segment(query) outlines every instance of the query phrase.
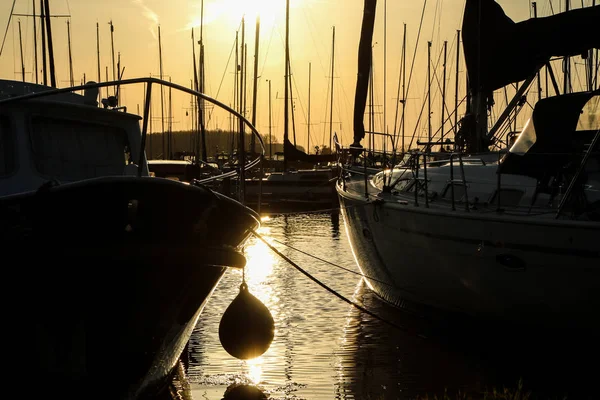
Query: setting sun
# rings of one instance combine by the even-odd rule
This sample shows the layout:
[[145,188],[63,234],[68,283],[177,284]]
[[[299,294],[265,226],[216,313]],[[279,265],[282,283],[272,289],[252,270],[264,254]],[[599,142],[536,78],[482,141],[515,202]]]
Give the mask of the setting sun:
[[[234,26],[238,26],[243,16],[248,21],[255,21],[258,16],[262,27],[268,28],[276,24],[284,24],[286,1],[282,0],[275,1],[271,0],[229,0],[209,1],[207,0],[204,5],[204,23],[209,24],[214,21],[221,19],[225,19],[230,24]],[[197,15],[194,16],[188,27],[197,27],[201,24],[200,9]],[[302,1],[300,0],[290,0],[290,8]]]

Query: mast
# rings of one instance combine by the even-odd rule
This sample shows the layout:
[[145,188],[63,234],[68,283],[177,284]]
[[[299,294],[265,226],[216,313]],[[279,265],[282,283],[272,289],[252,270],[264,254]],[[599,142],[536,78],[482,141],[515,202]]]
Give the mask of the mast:
[[403,28],[403,35],[402,58],[402,115],[401,119],[402,141],[402,153],[406,152],[405,147],[405,118],[406,96],[406,36],[406,23],[404,23]]
[[20,49],[21,68],[22,72],[22,81],[25,82],[25,69],[23,53],[22,39],[21,28],[21,22],[19,19],[18,22],[19,39]]
[[431,50],[432,42],[428,40],[428,62],[427,67],[428,91],[427,95],[428,103],[428,144],[426,148],[428,153],[429,152],[432,139],[431,115]]
[[269,86],[269,156],[271,160],[272,158],[272,127],[271,106],[271,80],[268,80]]
[[455,86],[454,119],[454,129],[455,139],[457,134],[458,126],[458,103],[459,81],[459,77],[460,55],[460,30],[457,30],[457,41],[456,64]]
[[[566,56],[565,56],[563,60],[563,84],[564,82],[563,89],[563,93],[565,94],[569,93],[571,88],[570,75],[570,69],[571,65],[570,61],[570,57]],[[570,0],[565,0],[565,12],[568,12],[570,8]]]
[[75,86],[74,85],[74,79],[73,66],[72,57],[71,42],[70,25],[70,21],[68,20],[66,21],[67,25],[68,46],[69,70],[70,74],[70,79],[71,87]]
[[[538,95],[538,101],[541,100],[541,95],[542,91],[541,86],[541,82],[540,71],[538,70],[536,75],[537,75]],[[537,18],[537,4],[536,2],[532,2],[532,6],[534,18]]]
[[33,30],[34,52],[34,57],[35,77],[35,81],[37,85],[39,83],[38,74],[38,59],[37,38],[36,15],[35,0],[32,0],[33,14],[32,12],[33,26]]
[[49,6],[49,0],[42,1],[44,2],[46,23],[46,27],[48,39],[48,54],[49,58],[50,72],[51,86],[56,89],[56,80],[54,59],[53,44],[51,26],[50,15],[51,17]]
[[[173,159],[172,136],[172,123],[173,119],[172,112],[172,88],[173,87],[169,86],[168,99],[168,152],[169,159]],[[171,82],[171,77],[169,77],[169,82]]]
[[[286,13],[285,36],[285,67],[284,80],[285,84],[284,99],[285,104],[284,107],[284,150],[289,137],[289,129],[288,125],[289,121],[289,90],[288,86],[289,72],[289,10],[290,0],[286,0]],[[287,168],[287,159],[284,154],[283,167],[283,171],[285,175]]]
[[[239,176],[239,201],[244,205],[245,185],[245,132],[243,120],[240,117],[239,122],[238,158]],[[243,105],[245,82],[244,83],[245,65],[245,50],[244,52],[245,44],[245,20],[242,16],[242,23],[241,50],[242,56],[240,76],[239,99],[241,111],[240,115],[244,116],[244,103]]]
[[[238,41],[239,37],[239,33],[240,32],[236,31],[235,46],[235,55],[234,78],[234,104],[233,108],[238,110],[238,112],[240,111],[238,99],[238,83],[239,61],[239,45]],[[233,156],[234,151],[235,135],[234,125],[232,125],[231,133],[232,135],[230,157]]]
[[[114,41],[114,27],[111,19],[109,22],[110,27],[111,45],[111,51],[112,71],[112,77],[113,81],[116,81],[117,79],[115,68],[115,62]],[[116,87],[114,87],[113,89],[113,93],[116,97]]]
[[[368,118],[369,124],[369,132],[374,132],[375,131],[374,124],[374,71],[372,63],[373,57],[372,55],[374,44],[371,48],[371,63],[369,83],[369,120]],[[374,140],[374,134],[370,133],[368,140],[368,147],[370,151],[374,150],[375,145]]]
[[[192,133],[190,141],[192,142],[190,148],[194,151],[195,155],[195,160],[198,161],[199,151],[199,141],[197,135],[198,135],[198,131],[195,119],[194,118],[194,114],[200,111],[195,108],[198,104],[197,97],[192,96],[192,123],[191,127]],[[192,56],[193,72],[194,76],[192,88],[199,93],[199,87],[198,72],[197,68],[195,50],[196,42],[194,36],[194,29],[192,28],[191,36],[192,42]],[[194,131],[196,133],[194,136]]]
[[[256,22],[255,47],[254,63],[253,84],[253,94],[252,117],[252,125],[256,126],[257,87],[257,78],[259,46],[260,17],[257,15]],[[250,150],[251,154],[255,154],[255,137],[253,133],[251,136],[251,141]]]
[[[383,68],[383,83],[384,81],[383,90],[383,127],[382,131],[387,134],[387,119],[386,115],[387,107],[387,94],[386,96],[387,86],[387,0],[384,0],[384,27],[383,38],[384,42],[383,55],[384,59]],[[383,141],[383,149],[385,154],[385,146],[386,140],[384,136]]]
[[41,24],[42,46],[42,62],[43,82],[44,86],[48,86],[47,75],[47,70],[46,47],[46,40],[45,19],[45,15],[44,0],[40,0],[40,20]]
[[97,21],[96,28],[96,32],[97,52],[97,65],[98,83],[102,82],[101,81],[101,70],[100,63],[101,65],[100,58],[100,54],[99,35],[99,25]]
[[[166,159],[165,133],[164,120],[164,89],[162,84],[160,85],[161,89],[160,93],[161,103],[161,121],[162,151],[162,159]],[[158,27],[158,33],[159,55],[159,71],[160,79],[163,80],[163,74],[162,51],[160,26],[160,25]]]
[[333,28],[332,50],[332,54],[331,77],[331,86],[330,109],[330,122],[329,137],[330,135],[329,148],[331,154],[332,152],[332,140],[333,136],[332,131],[333,103],[334,93],[334,72],[335,40],[335,25]]
[[444,41],[443,60],[443,73],[442,92],[442,96],[441,119],[441,147],[443,150],[444,136],[444,113],[445,109],[446,87],[446,73],[447,67],[446,69],[447,63],[447,41]]
[[311,113],[311,64],[309,61],[309,70],[308,91],[308,121],[307,142],[307,149],[306,153],[310,155],[310,135]]
[[[199,44],[200,45],[199,52],[199,89],[202,94],[205,90],[205,79],[204,56],[203,31],[203,20],[204,0],[201,0],[201,5],[200,37]],[[201,153],[203,162],[207,162],[206,136],[205,126],[204,119],[204,100],[200,98],[198,104],[199,109],[198,119],[201,144]]]

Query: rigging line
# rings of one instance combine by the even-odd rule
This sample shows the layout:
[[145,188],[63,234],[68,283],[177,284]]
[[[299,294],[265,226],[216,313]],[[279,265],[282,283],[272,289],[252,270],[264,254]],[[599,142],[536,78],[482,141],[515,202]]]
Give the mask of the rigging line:
[[270,239],[275,242],[298,252],[305,255],[313,258],[319,261],[330,265],[361,277],[389,286],[393,286],[393,285],[378,279],[365,275],[360,272],[357,272],[329,261],[326,260],[319,257],[303,251],[290,245],[284,243],[273,238]]
[[274,35],[275,30],[275,26],[273,26],[271,30],[271,34],[270,35],[269,40],[262,63],[261,64],[261,70],[259,76],[261,80],[267,63],[266,62],[268,59],[269,51],[271,47],[272,42]]
[[[405,94],[406,97],[409,92],[410,86],[412,79],[418,45],[421,33],[427,1],[428,0],[424,0],[422,12],[416,42],[410,69],[408,82]],[[405,123],[403,115],[400,121],[400,126]],[[397,152],[396,147],[393,152],[395,153]],[[397,147],[397,142],[394,146]]]
[[[414,141],[415,136],[417,132],[424,110],[426,102],[424,101],[418,118],[417,123],[415,126],[415,131],[414,129],[413,134],[408,148],[410,149]],[[441,53],[442,55],[441,51],[435,64],[434,71],[436,70],[439,65],[441,61]],[[426,94],[425,97],[427,96]]]
[[362,306],[345,297],[329,287],[311,275],[265,240],[262,236],[252,229],[249,231],[252,232],[255,237],[259,239],[264,243],[274,252],[304,275],[335,296],[370,316],[395,328],[401,331],[415,334],[416,336],[424,339],[426,337],[410,330],[404,327],[386,319],[368,310]]
[[[215,98],[219,98],[218,97],[224,81],[224,79],[227,73],[227,69],[229,66],[235,46],[235,42],[234,40],[227,62],[216,94]],[[214,111],[214,109],[210,109],[212,110],[209,113],[209,121],[212,116],[212,114]]]
[[8,32],[11,20],[14,11],[15,3],[16,5],[16,0],[13,0],[13,5],[12,3],[11,11],[9,15],[5,32],[3,39],[2,44],[0,48],[0,57],[2,54]]

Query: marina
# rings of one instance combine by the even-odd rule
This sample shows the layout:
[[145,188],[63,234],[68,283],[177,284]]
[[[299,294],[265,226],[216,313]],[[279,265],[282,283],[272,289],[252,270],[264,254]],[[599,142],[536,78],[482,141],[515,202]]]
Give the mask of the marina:
[[[598,398],[596,359],[600,356],[598,310],[600,306],[600,39],[596,27],[600,11],[595,1],[518,5],[505,0],[450,0],[452,5],[366,0],[355,3],[282,0],[277,8],[267,0],[174,1],[168,9],[154,0],[135,0],[126,6],[88,4],[89,10],[66,0],[13,0],[0,19],[6,26],[0,49],[0,248],[14,289],[3,292],[3,309],[11,326],[3,333],[12,369],[11,384],[19,389],[34,386],[36,395],[69,399],[164,400],[280,399],[285,400],[541,400]],[[319,57],[320,76],[314,78],[312,57]],[[387,67],[393,67],[399,80],[388,83]],[[255,18],[254,33],[246,25]]]

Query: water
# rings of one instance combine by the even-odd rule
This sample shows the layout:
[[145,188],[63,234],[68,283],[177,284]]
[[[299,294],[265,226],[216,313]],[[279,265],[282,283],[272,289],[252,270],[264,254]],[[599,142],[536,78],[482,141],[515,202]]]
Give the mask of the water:
[[230,356],[221,346],[218,335],[219,320],[237,292],[242,280],[242,271],[229,270],[208,302],[190,342],[188,376],[192,399],[221,400],[228,386],[243,384],[255,385],[272,399],[411,399],[421,396],[442,395],[446,390],[453,400],[458,392],[482,398],[484,392],[507,387],[514,391],[521,378],[525,389],[533,392],[531,398],[562,398],[566,394],[580,398],[596,398],[593,385],[596,368],[585,368],[588,347],[578,348],[573,341],[567,343],[545,342],[548,338],[511,332],[511,327],[485,327],[454,321],[431,323],[403,313],[383,303],[372,294],[358,275],[335,267],[285,246],[290,246],[357,272],[341,216],[337,214],[309,214],[273,217],[264,221],[259,232],[274,246],[321,282],[384,319],[405,328],[401,330],[361,311],[331,294],[272,252],[265,244],[253,238],[245,249],[248,264],[244,273],[250,291],[270,309],[275,321],[275,338],[269,350],[257,360],[241,361]]

